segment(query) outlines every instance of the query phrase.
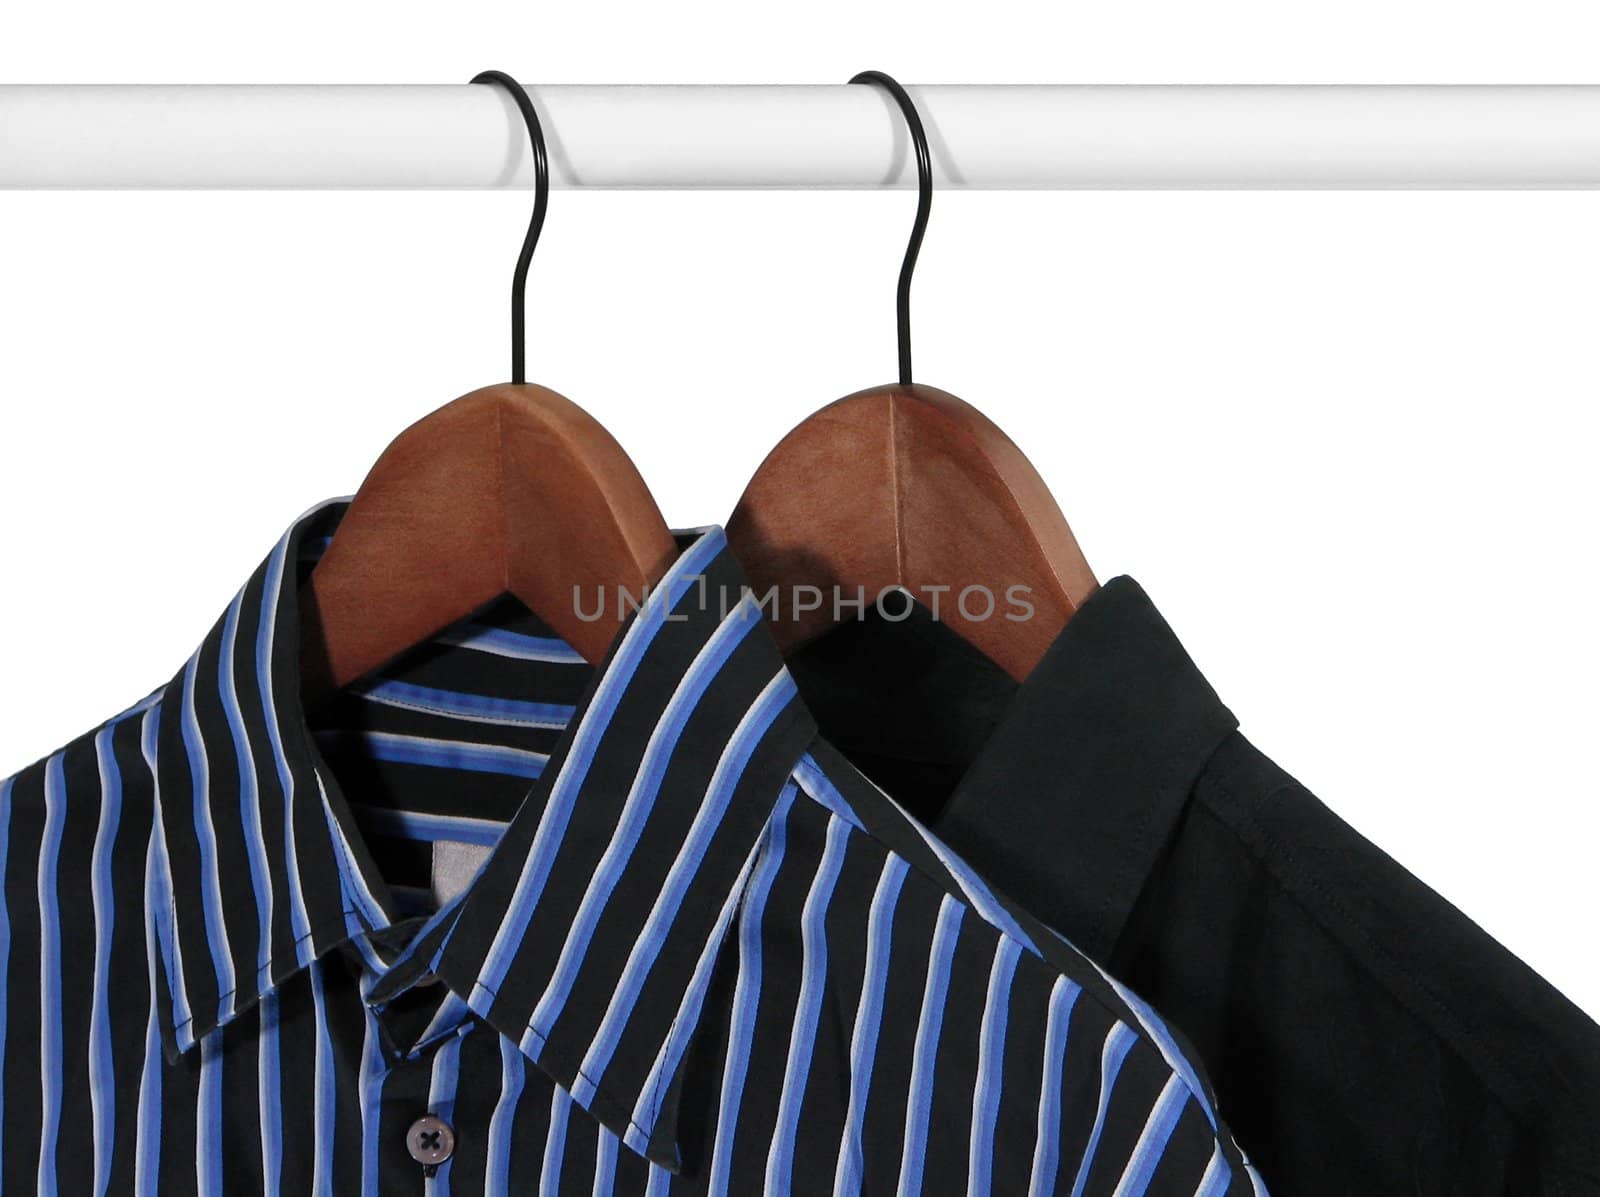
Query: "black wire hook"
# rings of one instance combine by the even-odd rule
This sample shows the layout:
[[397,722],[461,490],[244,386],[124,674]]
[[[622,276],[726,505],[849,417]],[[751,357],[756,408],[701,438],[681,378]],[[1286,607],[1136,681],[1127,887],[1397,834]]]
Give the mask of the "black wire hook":
[[899,361],[899,380],[902,385],[912,385],[910,306],[911,282],[929,218],[933,191],[931,159],[927,135],[916,106],[904,88],[890,76],[880,71],[865,71],[853,77],[849,83],[875,85],[887,91],[897,103],[906,119],[917,162],[919,201],[912,232],[899,277],[897,293],[897,322]]
[[512,382],[519,385],[525,383],[525,353],[526,331],[525,303],[526,281],[532,257],[541,233],[547,209],[550,184],[547,148],[539,118],[525,88],[509,75],[499,71],[485,71],[474,77],[471,83],[497,85],[509,93],[521,112],[529,136],[534,163],[536,183],[534,208],[513,276],[511,308],[512,334]]

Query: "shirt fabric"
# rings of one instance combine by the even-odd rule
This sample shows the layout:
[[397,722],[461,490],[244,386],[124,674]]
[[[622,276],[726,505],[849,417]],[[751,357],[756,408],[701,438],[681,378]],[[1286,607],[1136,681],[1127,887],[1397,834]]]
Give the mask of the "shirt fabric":
[[[147,699],[0,785],[0,1191],[72,1194],[717,1194],[932,1193],[1233,1197],[1264,1191],[1225,1127],[1185,1046],[1149,1008],[991,886],[822,741],[715,528],[682,538],[683,553],[595,671],[510,600],[490,607],[311,712],[299,688],[299,588],[346,508],[335,502],[296,521],[175,677]],[[436,1116],[455,1140],[447,1161],[425,1168],[409,1148],[444,1141],[419,1117]]]
[[[1112,580],[1081,609],[1020,689],[943,630],[923,625],[912,639],[861,657],[878,677],[891,675],[907,660],[927,684],[880,775],[913,791],[943,780],[922,814],[949,845],[1021,903],[1143,994],[1189,1037],[1214,1080],[1230,1121],[1274,1191],[1306,1197],[1575,1197],[1600,1193],[1600,1028],[1457,910],[1357,833],[1251,744],[1137,583]],[[834,651],[794,666],[826,732],[843,745],[871,700]],[[1440,807],[1441,833],[1448,834],[1447,796],[1416,796]],[[939,742],[914,741],[917,727],[937,729]]]

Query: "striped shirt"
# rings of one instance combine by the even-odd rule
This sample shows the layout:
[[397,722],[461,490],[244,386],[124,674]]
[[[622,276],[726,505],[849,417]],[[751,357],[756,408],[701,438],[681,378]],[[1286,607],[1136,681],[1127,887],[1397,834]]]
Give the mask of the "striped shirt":
[[296,521],[173,679],[129,710],[0,785],[0,1188],[4,1193],[225,1194],[1011,1194],[1226,1197],[1261,1192],[1183,1044],[1150,1009],[992,888],[821,740],[716,528],[683,536],[680,557],[594,670],[511,599],[489,606],[313,712],[301,703],[299,589],[346,507],[333,502]]

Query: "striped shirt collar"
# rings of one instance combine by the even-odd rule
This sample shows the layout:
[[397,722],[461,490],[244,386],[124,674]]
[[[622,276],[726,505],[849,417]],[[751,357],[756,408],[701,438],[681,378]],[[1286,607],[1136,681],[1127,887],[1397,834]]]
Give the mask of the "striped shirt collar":
[[[681,536],[682,554],[636,612],[593,677],[552,752],[471,886],[436,912],[396,959],[379,959],[366,935],[392,927],[401,916],[358,830],[351,806],[308,726],[299,686],[299,587],[348,506],[340,500],[311,510],[287,532],[166,689],[147,747],[158,780],[160,828],[151,933],[164,963],[158,1005],[164,1046],[173,1060],[313,961],[353,941],[373,963],[369,1002],[377,1009],[418,982],[437,977],[632,1147],[670,1169],[679,1167],[673,1074],[708,981],[710,946],[720,941],[763,832],[815,730],[718,527]],[[219,844],[249,844],[244,860],[219,859]]]

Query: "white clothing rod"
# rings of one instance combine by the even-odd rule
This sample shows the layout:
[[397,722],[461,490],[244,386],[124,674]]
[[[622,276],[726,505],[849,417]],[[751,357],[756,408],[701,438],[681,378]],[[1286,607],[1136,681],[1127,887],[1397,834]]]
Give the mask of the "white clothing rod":
[[[1600,86],[1241,86],[958,85],[909,87],[929,130],[939,187],[985,189],[1590,188],[1600,186]],[[523,128],[510,98],[492,86],[456,85],[0,86],[0,189],[406,189],[530,187],[533,174]],[[529,86],[550,143],[554,186],[613,188],[863,188],[912,185],[915,175],[900,114],[883,92],[863,85],[627,86]]]

